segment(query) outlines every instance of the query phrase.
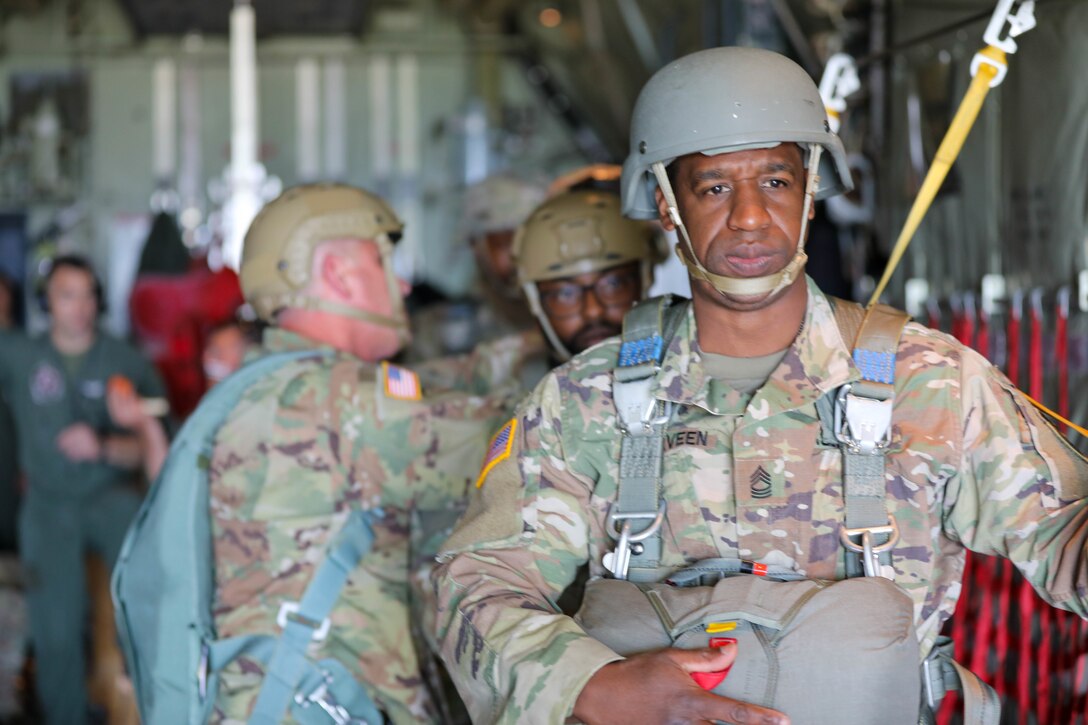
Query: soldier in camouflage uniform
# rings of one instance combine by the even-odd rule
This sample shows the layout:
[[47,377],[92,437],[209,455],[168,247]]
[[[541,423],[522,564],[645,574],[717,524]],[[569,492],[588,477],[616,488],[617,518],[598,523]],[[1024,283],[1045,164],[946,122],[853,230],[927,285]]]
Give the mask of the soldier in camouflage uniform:
[[529,306],[551,346],[553,360],[564,362],[577,353],[605,339],[619,334],[624,314],[639,300],[644,299],[653,282],[653,267],[657,250],[653,229],[649,225],[624,218],[620,212],[618,195],[599,191],[573,191],[560,194],[540,205],[519,228],[513,243],[513,254],[518,278]]
[[[377,706],[394,723],[438,721],[435,707],[425,687],[411,633],[409,610],[409,535],[412,516],[421,511],[446,509],[462,497],[482,458],[488,435],[509,408],[509,400],[458,395],[424,396],[414,372],[383,362],[408,340],[402,301],[405,285],[394,277],[388,260],[402,223],[380,198],[351,187],[331,184],[291,188],[261,211],[247,234],[239,276],[247,299],[270,326],[264,335],[261,354],[310,349],[314,354],[286,363],[248,390],[219,430],[209,469],[215,567],[215,621],[219,638],[280,631],[275,621],[282,604],[300,599],[333,536],[354,509],[371,511],[375,543],[353,572],[331,613],[328,637],[311,645],[311,655],[339,659],[361,683]],[[223,670],[214,721],[241,722],[248,718],[262,684],[262,664],[244,655]]]
[[[820,400],[862,376],[833,314],[833,303],[801,273],[811,197],[836,192],[848,183],[841,143],[827,129],[818,91],[800,68],[781,56],[762,50],[723,48],[699,52],[670,64],[651,78],[636,104],[624,181],[624,209],[630,217],[656,216],[680,234],[680,253],[692,277],[694,297],[649,383],[652,398],[671,403],[663,460],[662,575],[713,556],[785,566],[810,578],[841,579],[845,576],[843,448],[826,430]],[[663,649],[623,659],[557,610],[556,598],[587,559],[594,577],[608,576],[614,542],[606,521],[617,496],[621,439],[613,393],[620,342],[610,339],[547,375],[504,429],[511,444],[490,453],[466,515],[444,548],[436,578],[442,653],[476,722],[560,723],[570,717],[586,722],[789,722],[785,714],[704,692],[688,674],[718,671],[746,656],[733,645],[703,650]],[[885,505],[900,527],[887,573],[912,599],[921,659],[925,657],[959,597],[965,549],[1012,559],[1045,600],[1084,616],[1088,614],[1088,465],[1004,377],[980,355],[940,333],[912,323],[904,329],[894,360],[894,406],[884,465]]]
[[[473,251],[482,285],[482,298],[476,308],[476,315],[469,325],[479,338],[470,353],[413,362],[413,368],[427,385],[483,393],[511,378],[517,379],[526,391],[530,390],[550,368],[546,344],[532,322],[530,312],[521,297],[514,260],[513,245],[516,229],[544,197],[545,189],[529,181],[505,174],[496,174],[471,186],[466,190],[462,223],[463,232]],[[438,321],[431,314],[418,314],[412,320],[417,342],[407,352],[407,360],[419,360],[425,351],[441,350],[442,346],[434,337],[439,336]]]

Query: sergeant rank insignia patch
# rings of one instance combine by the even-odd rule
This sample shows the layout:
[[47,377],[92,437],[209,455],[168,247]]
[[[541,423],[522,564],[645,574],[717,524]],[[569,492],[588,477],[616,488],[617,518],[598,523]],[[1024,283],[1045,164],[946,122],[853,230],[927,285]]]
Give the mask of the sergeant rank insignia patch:
[[421,399],[421,389],[419,379],[416,373],[405,368],[382,361],[382,374],[384,381],[384,392],[387,397],[398,400],[417,401]]
[[517,418],[512,418],[492,437],[478,477],[475,484],[477,488],[481,487],[490,471],[499,463],[509,457],[517,427]]

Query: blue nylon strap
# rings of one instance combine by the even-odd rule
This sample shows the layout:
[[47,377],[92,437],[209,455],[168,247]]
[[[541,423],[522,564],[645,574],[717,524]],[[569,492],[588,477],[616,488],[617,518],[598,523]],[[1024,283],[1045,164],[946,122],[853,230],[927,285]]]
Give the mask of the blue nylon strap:
[[890,384],[894,383],[895,351],[877,351],[855,348],[853,352],[853,360],[866,381]]
[[[304,674],[295,690],[305,696],[317,692],[322,685],[326,687],[325,701],[343,706],[355,721],[370,725],[383,723],[383,717],[366,690],[341,663],[333,659],[326,659],[314,664],[308,662]],[[277,647],[277,638],[269,635],[247,635],[211,642],[208,647],[208,678],[217,674],[230,662],[241,656],[249,657],[267,665]],[[328,725],[330,718],[327,711],[313,701],[305,700],[292,706],[292,716],[303,725]]]
[[374,537],[366,514],[356,510],[351,515],[329,548],[325,559],[315,573],[300,602],[297,613],[290,615],[266,668],[264,680],[249,722],[253,725],[274,725],[282,721],[302,679],[313,666],[308,660],[306,652],[315,632],[329,615],[351,573],[371,547]]
[[208,673],[217,673],[230,663],[239,657],[246,656],[266,663],[271,657],[276,647],[277,637],[270,635],[245,635],[215,641],[208,644],[208,661],[207,665]]

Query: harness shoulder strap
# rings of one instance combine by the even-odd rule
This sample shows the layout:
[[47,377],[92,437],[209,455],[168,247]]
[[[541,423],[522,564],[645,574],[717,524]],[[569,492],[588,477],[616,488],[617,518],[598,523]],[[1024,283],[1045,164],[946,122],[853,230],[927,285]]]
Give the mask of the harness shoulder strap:
[[897,522],[886,510],[885,453],[891,430],[896,354],[902,332],[910,316],[885,304],[866,308],[854,303],[831,298],[835,317],[844,340],[852,348],[852,357],[862,376],[861,380],[845,385],[835,393],[833,419],[834,435],[842,450],[846,523],[840,537],[846,551],[845,561],[847,577],[878,575],[887,571],[883,567],[891,564],[890,553],[898,538]]
[[606,557],[605,564],[618,579],[654,580],[661,554],[660,528],[664,515],[665,504],[661,496],[661,467],[666,428],[671,410],[667,404],[654,398],[651,393],[653,381],[672,337],[687,313],[688,303],[674,304],[671,296],[667,295],[642,302],[625,315],[621,344],[613,381],[613,397],[617,412],[618,424],[622,434],[617,499],[609,514],[609,531],[617,540],[616,550]]
[[[323,561],[315,572],[300,602],[283,604],[276,620],[282,630],[267,665],[263,682],[249,722],[253,725],[273,725],[282,721],[292,701],[300,704],[312,702],[331,715],[330,708],[343,708],[337,701],[328,702],[329,692],[325,682],[312,691],[300,692],[299,686],[314,667],[306,651],[312,641],[321,641],[327,636],[330,624],[328,617],[354,569],[372,547],[374,536],[367,512],[355,511],[350,516],[330,546]],[[381,718],[368,697],[369,710],[362,719],[380,724]],[[356,718],[362,714],[356,711],[350,714]]]

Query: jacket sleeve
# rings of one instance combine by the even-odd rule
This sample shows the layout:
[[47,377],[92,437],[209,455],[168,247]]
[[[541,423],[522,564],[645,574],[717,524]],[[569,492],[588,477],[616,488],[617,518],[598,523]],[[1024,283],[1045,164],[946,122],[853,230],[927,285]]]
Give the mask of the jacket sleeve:
[[964,351],[961,368],[962,461],[947,498],[946,526],[969,548],[978,553],[1003,556],[1011,560],[1046,601],[1088,618],[1088,462],[999,371],[973,351]]
[[412,368],[419,376],[426,389],[442,391],[451,390],[477,394],[488,394],[504,386],[519,385],[524,367],[531,364],[532,358],[545,354],[545,346],[539,334],[534,332],[525,332],[505,336],[477,345],[472,352],[462,355],[444,357],[413,364]]
[[584,633],[572,619],[558,612],[557,597],[573,580],[579,566],[587,560],[591,523],[587,517],[592,483],[572,472],[564,458],[558,384],[550,374],[518,411],[508,456],[492,445],[480,486],[472,485],[469,510],[443,548],[435,581],[439,605],[436,632],[442,655],[472,717],[477,723],[558,723],[568,717],[583,686],[602,665],[622,658]]

